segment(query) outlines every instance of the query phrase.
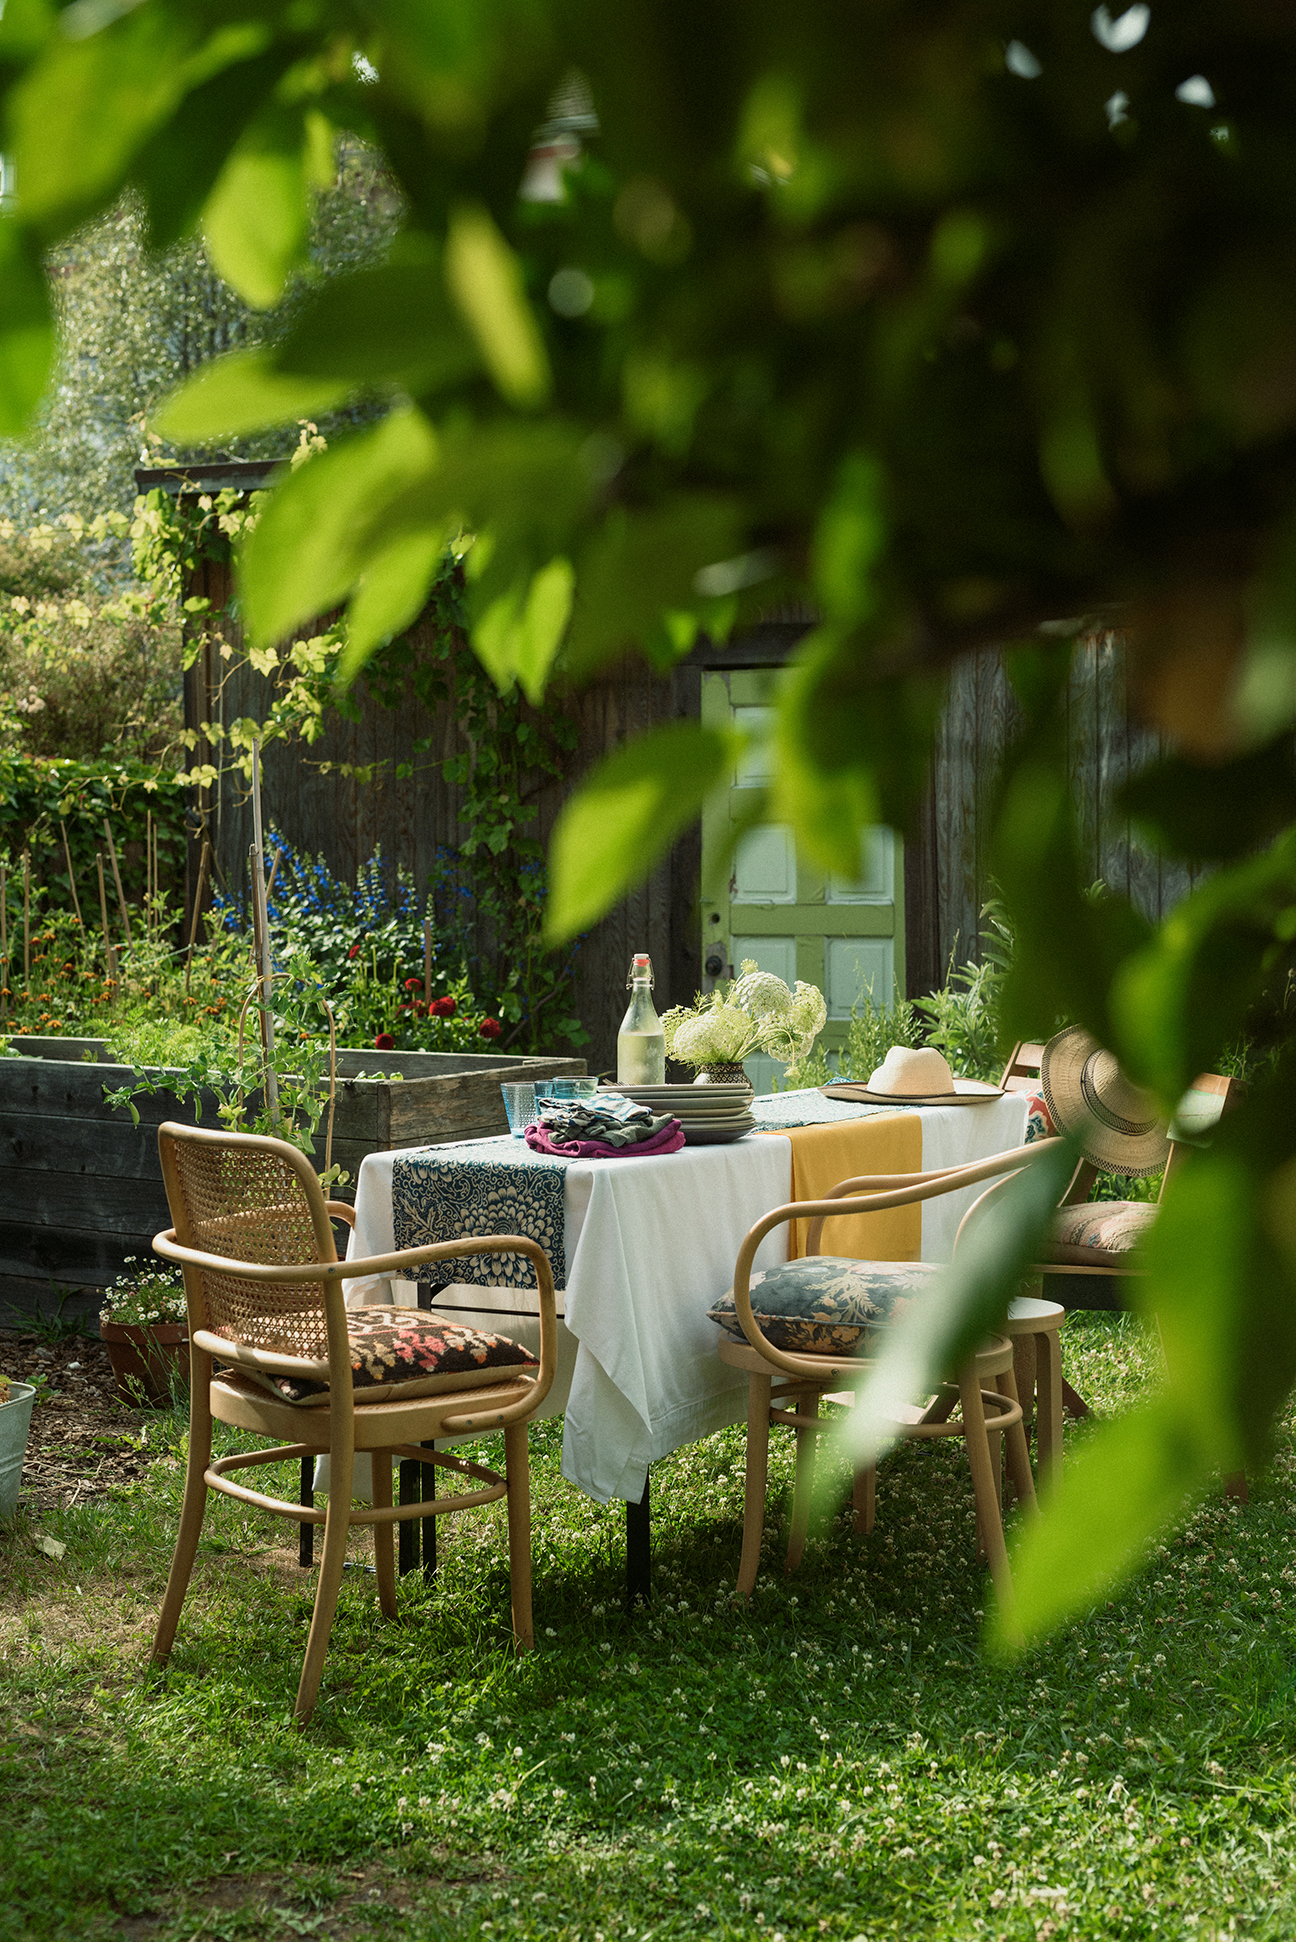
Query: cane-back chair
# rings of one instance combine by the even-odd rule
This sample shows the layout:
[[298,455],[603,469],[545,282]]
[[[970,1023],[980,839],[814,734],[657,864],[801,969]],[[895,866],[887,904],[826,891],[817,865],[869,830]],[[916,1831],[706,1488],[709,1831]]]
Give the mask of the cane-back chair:
[[[1102,1170],[1082,1156],[1058,1205],[1046,1250],[1032,1270],[1038,1300],[1031,1305],[1043,1311],[1118,1311],[1128,1308],[1133,1283],[1143,1274],[1137,1249],[1151,1226],[1169,1184],[1195,1148],[1206,1144],[1221,1119],[1243,1101],[1246,1088],[1242,1080],[1207,1072],[1196,1077],[1167,1128],[1169,1149],[1156,1201],[1089,1201],[1089,1196]],[[1000,1081],[1003,1090],[1029,1093],[1028,1138],[1051,1137],[1057,1133],[1042,1092],[1041,1066],[1046,1046],[1037,1042],[1019,1042],[1012,1050]],[[1029,1409],[1035,1370],[1043,1377],[1046,1355],[1056,1357],[1056,1340],[1043,1333],[1017,1343],[1017,1377],[1023,1403]],[[1089,1406],[1069,1382],[1061,1380],[1063,1408],[1076,1419],[1090,1415]],[[1227,1494],[1246,1500],[1246,1478],[1236,1474],[1225,1479]],[[993,1187],[984,1198],[988,1203],[999,1190]]]
[[[829,1425],[818,1413],[822,1396],[857,1382],[869,1367],[869,1337],[910,1301],[925,1298],[925,1287],[940,1271],[934,1264],[841,1259],[821,1254],[824,1222],[840,1215],[883,1210],[959,1191],[1034,1163],[1054,1140],[1015,1149],[980,1162],[935,1172],[863,1177],[839,1182],[823,1200],[794,1203],[772,1210],[751,1228],[740,1249],[731,1289],[709,1313],[721,1325],[720,1358],[749,1375],[744,1533],[737,1589],[749,1596],[758,1572],[764,1523],[770,1425],[795,1429],[798,1444],[786,1570],[796,1570],[804,1550],[812,1498],[815,1438]],[[1002,1608],[1011,1611],[1012,1590],[1000,1508],[997,1440],[1004,1435],[1017,1500],[1029,1511],[1035,1507],[1035,1491],[1015,1385],[1013,1346],[1002,1330],[989,1338],[941,1383],[934,1403],[902,1405],[892,1426],[896,1440],[963,1438],[972,1479],[978,1530]],[[806,1256],[777,1269],[752,1272],[757,1252],[767,1233],[796,1219],[809,1220]],[[868,1465],[855,1474],[853,1506],[857,1532],[873,1529],[876,1472]]]
[[[209,1488],[299,1522],[325,1524],[314,1610],[294,1712],[304,1726],[315,1706],[352,1524],[372,1524],[377,1588],[383,1616],[396,1617],[393,1524],[507,1499],[513,1631],[519,1651],[532,1645],[528,1424],[551,1387],[556,1363],[556,1314],[550,1262],[536,1242],[516,1236],[480,1236],[342,1263],[337,1257],[332,1220],[354,1221],[351,1208],[327,1200],[307,1157],[284,1141],[166,1123],[158,1140],[173,1227],[153,1240],[156,1252],[182,1266],[188,1307],[192,1380],[188,1463],[179,1532],[153,1648],[154,1661],[164,1664],[170,1652],[193,1566]],[[531,1263],[539,1294],[540,1359],[505,1338],[457,1327],[419,1311],[381,1306],[347,1310],[343,1284],[353,1277],[410,1273],[428,1263],[484,1253],[524,1255]],[[235,1472],[326,1453],[332,1470],[326,1511],[268,1496],[235,1480]],[[423,1502],[393,1506],[391,1466],[394,1457],[409,1457],[465,1478],[478,1487]],[[447,1437],[494,1433],[502,1428],[505,1442],[505,1472],[419,1446]],[[275,1440],[275,1448],[211,1459],[214,1419]],[[372,1457],[372,1507],[352,1506],[353,1457],[362,1450]]]

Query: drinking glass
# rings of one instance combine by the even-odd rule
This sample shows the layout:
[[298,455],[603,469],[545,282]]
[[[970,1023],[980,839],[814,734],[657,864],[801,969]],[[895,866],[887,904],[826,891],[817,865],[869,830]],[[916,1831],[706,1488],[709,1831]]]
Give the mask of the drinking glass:
[[568,1100],[593,1098],[597,1094],[599,1082],[596,1075],[581,1075],[556,1078],[548,1082],[550,1098]]
[[521,1138],[526,1127],[536,1120],[536,1086],[531,1082],[502,1083],[500,1088],[503,1098],[510,1131],[514,1138]]

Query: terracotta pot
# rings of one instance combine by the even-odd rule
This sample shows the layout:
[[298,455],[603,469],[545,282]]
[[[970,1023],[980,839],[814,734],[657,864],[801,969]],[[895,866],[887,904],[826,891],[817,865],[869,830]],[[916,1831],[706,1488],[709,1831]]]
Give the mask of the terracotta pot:
[[147,1325],[120,1325],[101,1315],[100,1334],[107,1347],[119,1398],[130,1406],[139,1406],[141,1399],[151,1403],[169,1402],[174,1383],[187,1388],[190,1378],[188,1334],[185,1323],[163,1323]]

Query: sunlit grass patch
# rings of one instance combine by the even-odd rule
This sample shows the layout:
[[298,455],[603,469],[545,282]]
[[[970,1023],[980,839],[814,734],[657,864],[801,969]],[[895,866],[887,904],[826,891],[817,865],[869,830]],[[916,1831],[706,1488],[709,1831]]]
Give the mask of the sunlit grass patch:
[[[37,1551],[22,1519],[0,1542],[0,1688],[11,1729],[0,1736],[0,1937],[441,1936],[631,1942],[678,1936],[844,1938],[1286,1936],[1294,1925],[1288,1860],[1296,1674],[1287,1502],[1292,1460],[1290,1425],[1245,1511],[1214,1498],[1156,1551],[1138,1582],[1019,1665],[991,1665],[979,1652],[984,1598],[966,1465],[959,1447],[905,1447],[882,1467],[875,1534],[855,1539],[847,1510],[817,1520],[799,1574],[782,1576],[793,1439],[774,1438],[763,1572],[749,1607],[734,1598],[743,1498],[743,1432],[727,1431],[660,1464],[653,1472],[654,1599],[632,1619],[624,1610],[624,1511],[592,1504],[560,1479],[560,1424],[533,1432],[536,1653],[518,1661],[510,1648],[503,1519],[496,1506],[441,1526],[437,1585],[406,1577],[396,1626],[381,1622],[371,1573],[347,1572],[316,1721],[304,1736],[289,1723],[315,1580],[296,1565],[295,1531],[227,1500],[214,1500],[170,1668],[145,1668],[178,1512],[184,1423],[165,1414],[149,1425],[160,1461],[126,1494],[38,1521],[69,1548],[59,1562]],[[1156,1374],[1156,1338],[1127,1318],[1085,1317],[1064,1333],[1067,1375],[1100,1410],[1126,1404]]]

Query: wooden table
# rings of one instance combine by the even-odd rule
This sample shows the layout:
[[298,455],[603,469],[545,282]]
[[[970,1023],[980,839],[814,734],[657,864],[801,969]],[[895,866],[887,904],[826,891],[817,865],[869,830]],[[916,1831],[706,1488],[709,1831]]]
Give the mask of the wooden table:
[[[929,1168],[975,1160],[1021,1144],[1025,1098],[1013,1094],[976,1107],[914,1109],[902,1114],[829,1102],[814,1092],[757,1099],[753,1110],[772,1130],[726,1146],[696,1146],[671,1155],[564,1163],[565,1265],[558,1377],[540,1416],[564,1415],[563,1475],[601,1503],[620,1497],[627,1503],[627,1585],[632,1600],[648,1591],[649,1467],[671,1451],[744,1417],[746,1380],[720,1361],[708,1309],[729,1287],[739,1245],[757,1218],[792,1197],[794,1119],[816,1115],[843,1135],[852,1173],[893,1170],[893,1156],[921,1124],[921,1165]],[[371,1155],[360,1169],[351,1255],[367,1255],[453,1236],[441,1227],[446,1169],[490,1167],[524,1171],[534,1161],[517,1142],[498,1141]],[[538,1343],[538,1325],[525,1288],[485,1288],[455,1281],[432,1292],[431,1285],[349,1283],[351,1305],[381,1299],[431,1306],[473,1326],[499,1328],[531,1347]],[[947,1259],[970,1191],[925,1205],[918,1244],[922,1259]],[[773,1267],[786,1257],[788,1228],[779,1228],[757,1257],[757,1266]],[[830,1224],[824,1248],[838,1251]]]

